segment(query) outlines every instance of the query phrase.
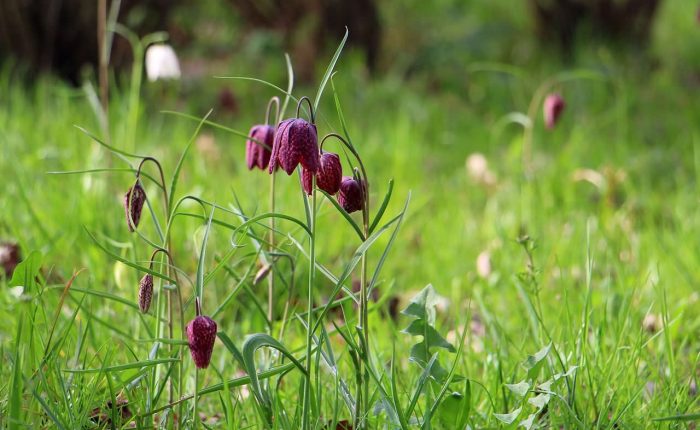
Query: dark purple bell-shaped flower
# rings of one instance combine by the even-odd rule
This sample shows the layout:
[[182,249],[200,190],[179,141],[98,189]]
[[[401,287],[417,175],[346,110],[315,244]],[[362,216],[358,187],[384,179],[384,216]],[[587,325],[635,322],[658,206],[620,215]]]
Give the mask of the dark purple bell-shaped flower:
[[[256,167],[264,171],[268,167],[271,155],[270,149],[273,147],[275,128],[269,125],[254,125],[251,129],[248,135],[251,138],[256,140],[247,139],[246,144],[246,160],[248,169],[251,170]],[[267,148],[257,142],[263,142],[269,147]]]
[[0,242],[0,268],[8,279],[11,278],[16,267],[21,262],[21,251],[19,246],[17,243],[7,242]]
[[278,126],[274,138],[272,153],[268,170],[271,174],[278,165],[290,176],[298,164],[312,173],[317,173],[320,168],[320,157],[316,126],[299,117],[282,121]]
[[210,362],[212,353],[217,331],[217,323],[207,316],[200,315],[188,323],[186,329],[190,351],[196,366],[201,369],[207,368]]
[[146,197],[145,191],[138,181],[134,186],[130,188],[124,197],[124,204],[127,223],[130,232],[133,232],[139,224],[144,203],[145,203]]
[[339,193],[337,197],[338,202],[346,212],[351,213],[362,209],[363,207],[365,195],[362,185],[359,181],[352,177],[344,176],[340,185]]
[[[330,152],[322,152],[320,160],[320,168],[316,175],[316,186],[320,189],[331,195],[335,195],[339,191],[342,179],[342,166],[338,155]],[[312,192],[312,182],[313,174],[305,168],[302,171],[302,184],[305,191],[309,196]]]
[[547,129],[553,129],[558,121],[565,107],[565,103],[564,99],[560,95],[556,93],[552,93],[547,96],[544,102],[544,106],[543,107],[545,123]]
[[147,313],[150,307],[151,302],[153,293],[153,276],[150,274],[146,274],[141,280],[139,284],[138,301],[139,307],[142,313]]

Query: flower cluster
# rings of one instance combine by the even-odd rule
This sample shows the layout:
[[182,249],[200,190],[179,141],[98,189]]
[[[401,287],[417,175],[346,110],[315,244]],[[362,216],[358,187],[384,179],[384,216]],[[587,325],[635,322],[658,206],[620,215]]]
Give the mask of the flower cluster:
[[[324,151],[319,147],[317,129],[312,115],[311,123],[299,117],[282,120],[276,127],[266,125],[256,125],[251,128],[246,145],[246,158],[249,169],[258,168],[264,170],[265,166],[272,175],[279,167],[290,176],[301,164],[302,187],[307,194],[311,196],[314,186],[330,195],[336,195],[340,205],[349,213],[361,210],[364,204],[366,186],[360,186],[361,181],[353,177],[343,176],[342,165],[338,154]],[[271,152],[260,142],[272,148]],[[299,103],[308,100],[304,96]]]

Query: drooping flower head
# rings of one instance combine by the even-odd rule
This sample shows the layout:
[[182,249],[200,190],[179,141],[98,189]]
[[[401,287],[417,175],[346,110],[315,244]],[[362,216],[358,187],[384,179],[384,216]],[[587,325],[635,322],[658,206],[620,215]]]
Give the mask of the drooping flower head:
[[359,181],[353,177],[348,176],[344,176],[341,182],[337,198],[338,202],[346,212],[350,213],[361,210],[363,208],[365,196],[364,188]]
[[135,185],[128,190],[124,197],[124,203],[127,225],[130,232],[133,232],[139,224],[144,203],[145,203],[146,197],[145,191],[138,181]]
[[161,79],[179,79],[181,74],[179,62],[176,53],[170,45],[164,44],[153,44],[148,47],[146,51],[145,60],[146,71],[149,81],[155,81]]
[[[275,131],[274,127],[267,125],[254,125],[248,134],[249,138],[246,142],[246,161],[248,169],[251,170],[257,167],[262,170],[265,170],[269,165],[271,154],[270,148],[273,147]],[[267,147],[264,146],[257,142],[263,142]]]
[[153,276],[150,274],[146,274],[141,280],[139,284],[138,301],[139,307],[142,313],[147,313],[150,307],[153,291]]
[[11,278],[16,267],[21,262],[21,251],[19,246],[17,243],[7,242],[0,242],[0,267],[4,272],[5,276],[9,279]]
[[[342,166],[338,154],[327,152],[322,152],[320,159],[320,166],[319,170],[316,174],[316,186],[320,189],[331,195],[335,195],[339,191],[342,179]],[[312,194],[312,185],[313,174],[308,170],[304,168],[302,171],[302,184],[305,191],[308,195]]]
[[561,95],[556,93],[552,93],[547,96],[544,102],[543,108],[544,114],[545,124],[547,129],[553,129],[558,121],[565,107],[565,102]]
[[186,328],[188,343],[192,357],[195,363],[196,367],[202,369],[207,368],[210,362],[217,331],[217,323],[207,316],[202,316],[198,297],[196,301],[197,316],[187,324]]
[[[313,112],[311,115],[312,123],[298,117],[285,120],[279,123],[275,135],[269,167],[269,171],[271,174],[278,165],[290,176],[299,164],[312,173],[316,175],[320,167],[320,153],[318,145],[317,129],[313,121]],[[301,102],[300,100],[297,110],[297,117]],[[302,101],[309,99],[303,96]]]

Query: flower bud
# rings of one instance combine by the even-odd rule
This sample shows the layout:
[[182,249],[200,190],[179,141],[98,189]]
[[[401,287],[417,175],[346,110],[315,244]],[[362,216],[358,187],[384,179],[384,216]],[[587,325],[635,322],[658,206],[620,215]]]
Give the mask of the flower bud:
[[547,129],[553,129],[558,121],[565,107],[565,102],[563,98],[558,94],[554,93],[548,95],[545,100],[543,109],[544,113],[545,124]]
[[139,224],[144,203],[145,203],[146,197],[145,191],[138,181],[134,186],[129,189],[124,198],[124,202],[127,224],[130,232],[133,232]]
[[[256,167],[264,171],[268,167],[271,155],[270,149],[273,145],[275,131],[273,126],[265,125],[256,125],[251,128],[249,135],[250,139],[246,141],[246,160],[248,169],[251,170]],[[267,148],[257,142],[263,142],[268,146]]]
[[145,57],[145,65],[146,71],[149,81],[155,81],[161,79],[179,79],[181,74],[179,62],[175,52],[171,46],[166,44],[153,44],[148,47]]
[[151,302],[153,293],[153,276],[150,274],[146,274],[141,280],[139,284],[138,301],[139,307],[142,313],[147,313],[150,307]]
[[16,267],[21,260],[21,253],[19,245],[15,243],[7,242],[2,242],[0,245],[0,266],[4,272],[7,279],[11,278]]
[[271,174],[278,165],[289,175],[295,170],[298,164],[312,173],[317,173],[320,168],[320,155],[318,145],[317,131],[316,126],[300,118],[295,118],[282,121],[278,126],[274,138],[272,153],[268,170]]
[[217,331],[217,323],[207,316],[198,315],[196,318],[189,322],[186,328],[188,342],[191,354],[197,368],[203,369],[208,367],[210,362],[212,353]]
[[359,181],[352,177],[344,176],[341,182],[337,198],[338,202],[346,212],[351,213],[362,209],[364,202],[364,191]]
[[[339,156],[333,153],[323,152],[320,159],[320,168],[316,175],[316,186],[320,189],[331,195],[335,195],[339,191],[342,178],[342,167]],[[307,194],[311,196],[312,190],[312,180],[313,174],[306,169],[302,169],[302,185]]]
[[257,285],[258,284],[266,278],[269,274],[272,268],[272,264],[267,264],[265,265],[259,269],[255,276],[253,281],[253,285]]

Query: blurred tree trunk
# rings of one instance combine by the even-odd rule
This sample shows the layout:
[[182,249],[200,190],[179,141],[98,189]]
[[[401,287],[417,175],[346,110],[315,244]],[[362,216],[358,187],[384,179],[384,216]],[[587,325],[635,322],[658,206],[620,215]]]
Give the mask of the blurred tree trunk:
[[[376,68],[381,42],[381,29],[378,9],[374,0],[270,0],[266,1],[254,0],[228,0],[251,29],[256,28],[264,28],[277,31],[282,35],[286,49],[293,55],[296,74],[305,82],[313,79],[317,58],[329,49],[334,49],[342,37],[345,27],[348,27],[350,34],[348,43],[363,50],[368,68],[371,72]],[[327,61],[324,56],[321,61]]]
[[[55,73],[77,84],[80,80],[81,70],[86,66],[98,67],[97,16],[97,0],[0,0],[0,64],[13,58],[29,68],[29,75],[35,75],[39,72]],[[129,13],[136,11],[141,18],[132,30],[142,35],[159,30],[165,30],[169,12],[180,0],[122,0],[119,17],[119,22],[124,22]],[[130,46],[117,36],[114,40],[111,65],[122,66],[130,62]]]
[[634,44],[638,46],[645,47],[648,43],[654,16],[661,0],[529,0],[530,8],[535,20],[536,29],[538,34],[543,41],[555,43],[566,54],[571,54],[577,33],[587,25],[587,35]]

